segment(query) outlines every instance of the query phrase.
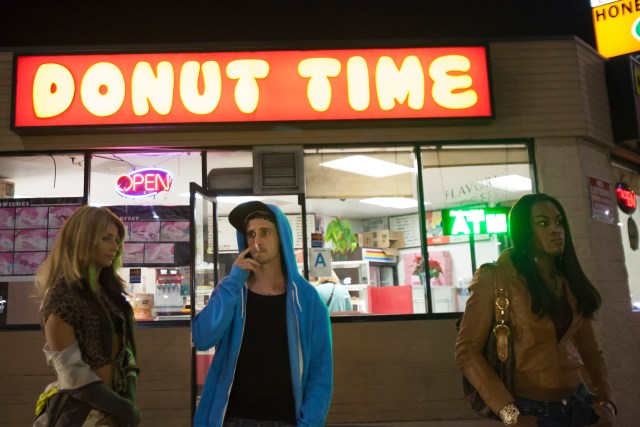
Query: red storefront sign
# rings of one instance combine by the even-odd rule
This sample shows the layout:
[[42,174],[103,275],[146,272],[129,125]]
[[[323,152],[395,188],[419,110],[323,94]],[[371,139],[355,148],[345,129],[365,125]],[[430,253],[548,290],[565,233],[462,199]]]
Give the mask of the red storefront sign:
[[486,47],[440,47],[432,48],[191,53],[110,54],[32,56],[20,55],[16,57],[14,72],[14,129],[64,126],[157,125],[196,123],[292,121],[479,117],[492,117]]

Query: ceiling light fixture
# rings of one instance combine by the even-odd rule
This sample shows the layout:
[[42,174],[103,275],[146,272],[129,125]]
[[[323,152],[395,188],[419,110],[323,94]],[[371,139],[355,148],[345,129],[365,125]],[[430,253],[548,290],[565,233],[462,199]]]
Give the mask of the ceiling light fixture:
[[327,167],[344,171],[374,177],[385,177],[412,172],[414,172],[413,168],[382,160],[362,155],[354,155],[338,159],[325,162],[319,164],[320,166]]

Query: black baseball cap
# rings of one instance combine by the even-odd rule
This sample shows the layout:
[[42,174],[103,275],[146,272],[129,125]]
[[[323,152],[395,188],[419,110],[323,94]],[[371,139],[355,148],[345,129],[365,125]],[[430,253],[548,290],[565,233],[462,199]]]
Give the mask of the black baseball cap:
[[246,231],[246,224],[249,219],[259,218],[267,220],[277,225],[276,221],[276,217],[272,210],[264,203],[257,201],[249,201],[236,206],[230,213],[228,219],[232,226],[243,233]]

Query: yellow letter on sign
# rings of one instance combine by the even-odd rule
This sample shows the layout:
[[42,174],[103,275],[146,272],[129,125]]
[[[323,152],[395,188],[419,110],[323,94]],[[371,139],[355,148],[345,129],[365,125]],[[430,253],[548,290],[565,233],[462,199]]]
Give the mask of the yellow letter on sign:
[[449,109],[463,109],[470,108],[478,102],[477,92],[473,90],[459,91],[472,86],[473,82],[472,78],[466,74],[452,75],[451,72],[456,72],[460,73],[469,71],[471,65],[469,59],[460,55],[448,55],[437,58],[433,61],[429,69],[429,75],[434,82],[432,90],[432,95],[435,102],[442,107]]
[[47,63],[41,65],[38,69],[34,78],[32,98],[33,97],[34,112],[38,118],[47,118],[56,116],[67,110],[71,104],[74,96],[75,88],[72,74],[67,68],[61,65],[52,63]]
[[83,104],[87,110],[94,115],[100,117],[105,117],[116,113],[123,104],[125,96],[125,85],[124,78],[120,70],[115,64],[106,62],[101,62],[93,65],[88,69],[82,81],[80,89],[81,97]]
[[405,58],[400,68],[397,68],[392,58],[384,56],[379,59],[376,69],[376,88],[380,106],[381,109],[387,111],[394,108],[396,99],[402,105],[408,97],[408,104],[409,108],[416,110],[422,109],[424,105],[424,75],[421,63],[416,56],[409,56]]
[[[222,84],[220,66],[216,61],[206,61],[201,65],[196,61],[186,61],[182,67],[180,75],[180,95],[185,108],[190,112],[194,114],[203,115],[208,114],[214,111],[218,105],[221,97],[221,90]],[[198,80],[201,67],[204,85],[204,93],[200,94],[198,87]]]

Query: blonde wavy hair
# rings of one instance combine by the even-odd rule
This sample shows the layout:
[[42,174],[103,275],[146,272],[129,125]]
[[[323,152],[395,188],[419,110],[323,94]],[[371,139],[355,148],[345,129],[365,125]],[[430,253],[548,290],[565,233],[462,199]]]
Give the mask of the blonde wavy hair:
[[117,252],[111,268],[103,268],[100,273],[100,281],[102,285],[109,287],[108,291],[124,292],[124,281],[118,276],[117,271],[122,263],[121,258],[124,246],[125,230],[124,224],[116,215],[106,208],[83,205],[64,222],[51,252],[37,272],[35,282],[39,294],[42,298],[54,284],[62,281],[68,286],[75,286],[82,287],[83,280],[89,280],[89,272],[94,251],[109,226],[113,224],[117,227],[119,240]]

